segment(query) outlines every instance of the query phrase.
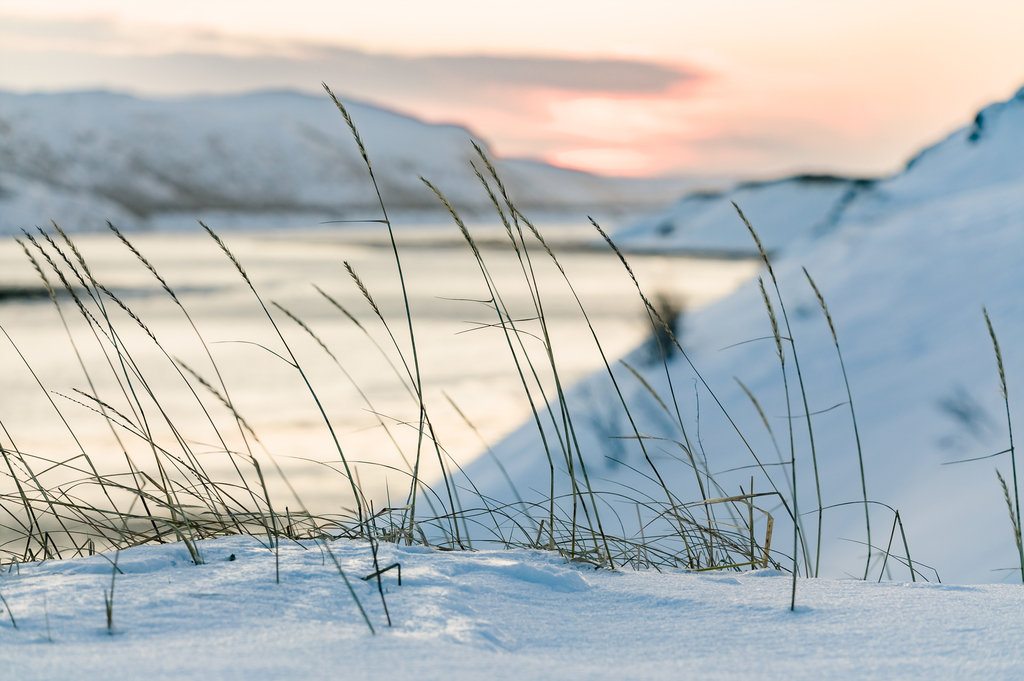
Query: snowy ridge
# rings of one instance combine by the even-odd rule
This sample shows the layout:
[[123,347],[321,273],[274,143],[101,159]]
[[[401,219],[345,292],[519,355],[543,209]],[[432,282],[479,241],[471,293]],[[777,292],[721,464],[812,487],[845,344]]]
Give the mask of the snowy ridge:
[[[995,581],[1012,578],[1017,558],[1006,507],[993,467],[1010,479],[1010,460],[1006,454],[983,461],[944,465],[1005,450],[1009,443],[994,354],[980,309],[986,305],[1001,343],[1013,418],[1020,424],[1024,411],[1024,356],[1019,341],[1024,335],[1024,272],[1019,265],[1024,248],[1024,94],[1008,102],[985,109],[981,136],[972,141],[970,128],[959,132],[927,152],[905,172],[878,185],[879,196],[861,210],[849,209],[836,227],[820,237],[797,239],[774,263],[806,385],[821,476],[823,505],[857,502],[861,494],[857,457],[844,385],[828,326],[801,268],[806,266],[828,302],[849,375],[863,445],[869,498],[900,509],[915,558],[938,569],[944,581]],[[755,282],[723,301],[686,317],[684,344],[692,361],[763,461],[775,466],[788,457],[789,441],[780,369],[768,319]],[[650,472],[635,442],[616,438],[633,436],[604,371],[577,386],[569,399],[591,473],[603,489],[621,492],[627,484],[655,498],[661,493],[634,471]],[[676,356],[669,365],[685,429],[700,446],[727,494],[736,494],[755,474],[754,490],[772,489],[732,429],[701,384],[687,363]],[[864,571],[864,508],[855,504],[825,511],[822,576],[842,576]],[[495,449],[520,491],[545,488],[547,464],[533,424],[526,424]],[[624,367],[615,369],[642,434],[683,441],[674,412],[666,413]],[[700,497],[677,446],[655,442],[649,446],[662,472],[686,500]],[[806,421],[794,420],[801,509],[816,509]],[[508,500],[508,484],[483,458],[466,472],[486,494]],[[667,402],[669,388],[663,367],[639,350],[626,359]],[[872,509],[873,543],[884,546],[894,516],[878,505]],[[777,452],[758,414],[734,377],[744,382],[764,408],[782,453]],[[817,518],[806,516],[807,530],[813,536]],[[785,475],[773,474],[785,494]],[[798,395],[792,413],[804,414]],[[796,391],[796,374],[789,376],[790,391]],[[735,231],[746,232],[737,217]]]
[[732,202],[737,203],[756,227],[767,249],[774,251],[802,237],[819,235],[837,226],[840,222],[873,219],[903,207],[1024,177],[1024,88],[1009,101],[991,105],[979,112],[972,123],[915,156],[902,173],[876,180],[858,180],[827,176],[799,176],[771,182],[745,183],[725,192],[691,193],[667,209],[646,217],[617,232],[616,239],[623,248],[642,251],[657,250],[743,254],[757,254],[744,227],[736,220]]
[[[55,219],[74,229],[100,227],[107,218],[126,227],[145,227],[157,216],[186,213],[192,219],[210,211],[256,214],[304,215],[319,219],[377,218],[376,198],[357,148],[342,117],[328,98],[281,92],[161,101],[146,100],[105,92],[23,95],[0,93],[0,232],[11,232]],[[375,107],[354,103],[347,105],[368,151],[387,206],[394,211],[439,211],[439,203],[417,176],[428,177],[462,210],[488,211],[490,204],[468,164],[475,156],[469,131],[455,126],[429,124]],[[589,208],[648,207],[672,199],[685,183],[681,181],[648,181],[606,178],[531,162],[510,160],[497,163],[507,185],[525,209],[556,211],[585,206]]]
[[977,114],[972,124],[958,130],[942,141],[924,150],[908,162],[904,171],[879,183],[859,201],[850,206],[848,219],[856,221],[914,204],[937,200],[957,194],[971,192],[985,187],[1017,182],[1024,178],[1024,87],[1009,101],[990,105]]
[[663,211],[647,216],[631,226],[618,231],[614,237],[619,245],[632,251],[679,251],[717,254],[756,254],[756,249],[746,230],[735,229],[736,215],[732,202],[742,206],[749,220],[758,225],[765,247],[771,251],[779,249],[805,233],[827,230],[839,219],[847,205],[860,193],[871,186],[871,182],[828,176],[799,176],[778,181],[744,183],[729,191],[692,193]]

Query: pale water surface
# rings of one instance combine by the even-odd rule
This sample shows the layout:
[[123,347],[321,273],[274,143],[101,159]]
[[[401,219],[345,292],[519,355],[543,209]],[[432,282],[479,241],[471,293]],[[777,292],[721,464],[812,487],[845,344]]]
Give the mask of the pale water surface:
[[[389,335],[343,267],[346,260],[361,277],[386,320],[410,370],[415,372],[397,269],[384,226],[296,231],[226,232],[221,235],[247,271],[309,377],[366,492],[378,504],[401,503],[407,493],[408,467],[416,456],[418,408],[405,385],[364,332],[313,288],[316,283],[360,321],[404,376],[406,370]],[[317,407],[300,376],[279,356],[287,353],[251,292],[217,245],[198,228],[193,233],[133,234],[129,237],[168,282],[192,316],[219,367],[233,401],[311,509],[336,510],[347,503],[347,482],[329,467],[339,468],[339,456]],[[456,464],[467,463],[529,417],[530,410],[503,331],[489,326],[497,321],[476,261],[453,225],[398,231],[399,245],[412,314],[425,400],[439,441]],[[65,460],[82,451],[48,400],[52,399],[101,472],[124,468],[124,455],[108,424],[91,410],[66,398],[87,402],[72,390],[90,391],[76,356],[76,346],[102,399],[128,416],[133,409],[112,378],[117,356],[104,353],[68,295],[59,299],[76,343],[73,347],[52,304],[47,298],[15,298],[0,302],[0,323],[48,392],[44,392],[6,337],[0,347],[0,419],[7,430],[3,444],[46,459]],[[609,249],[595,247],[591,227],[561,225],[544,230],[586,310],[609,360],[614,361],[642,342],[651,331],[644,309],[626,272]],[[144,321],[169,356],[180,359],[215,386],[219,384],[206,352],[184,316],[144,267],[110,234],[89,234],[74,237],[94,273]],[[208,452],[211,471],[228,479],[234,474],[225,457],[211,453],[223,448],[191,391],[162,352],[130,319],[106,301],[117,329],[161,406],[196,452]],[[752,261],[633,255],[629,260],[646,292],[693,311],[731,292],[758,270]],[[602,359],[571,292],[543,250],[530,239],[530,255],[562,382],[566,387],[602,366]],[[540,335],[521,264],[499,226],[474,227],[489,270],[522,330]],[[0,242],[0,286],[39,286],[38,276],[14,241]],[[233,419],[215,397],[191,380],[231,449],[244,449]],[[124,448],[143,469],[153,456],[140,440],[118,428]],[[270,303],[276,302],[301,318],[332,352],[338,364],[311,337]],[[173,442],[152,399],[141,397],[150,425]],[[438,475],[437,454],[428,446],[421,464],[428,478]],[[544,357],[539,339],[523,333],[523,341],[537,361]],[[554,395],[551,370],[540,366],[537,373],[549,397]],[[284,494],[279,475],[270,472],[268,484]],[[478,432],[469,427],[450,402],[454,402]]]

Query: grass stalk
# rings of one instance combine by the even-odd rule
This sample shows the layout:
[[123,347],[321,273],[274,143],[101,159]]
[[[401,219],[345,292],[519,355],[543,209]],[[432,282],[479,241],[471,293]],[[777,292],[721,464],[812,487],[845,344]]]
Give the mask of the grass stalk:
[[200,225],[217,244],[233,264],[258,302],[286,351],[291,365],[299,374],[312,398],[330,434],[343,466],[355,500],[359,525],[365,532],[364,521],[365,523],[362,501],[355,480],[350,471],[348,459],[343,450],[332,423],[327,415],[322,402],[310,382],[308,377],[291,348],[269,310],[254,286],[244,268],[220,237],[204,223],[200,221]]
[[0,591],[0,604],[2,604],[4,608],[7,612],[8,617],[10,620],[13,628],[16,629],[18,628],[17,623],[12,611],[8,602]]
[[868,553],[866,561],[863,580],[867,580],[872,556],[870,547],[872,546],[871,535],[870,515],[866,485],[866,479],[863,455],[852,395],[846,370],[833,321],[824,298],[807,269],[803,268],[804,273],[814,292],[827,321],[833,339],[844,380],[844,384],[847,394],[856,445],[864,506]]
[[758,277],[759,288],[770,322],[775,343],[783,380],[791,454],[789,463],[791,475],[792,505],[794,516],[794,537],[791,604],[791,611],[795,609],[795,604],[797,587],[799,544],[799,505],[797,491],[797,473],[795,453],[795,441],[793,431],[792,409],[788,385],[787,373],[785,369],[785,353],[783,347],[778,323],[771,300],[764,286],[763,278]]
[[822,536],[822,526],[824,505],[822,501],[820,479],[810,410],[792,330],[771,261],[756,232],[738,205],[733,201],[733,206],[754,240],[771,278],[786,329],[787,339],[791,349],[794,367],[796,371],[808,432],[818,505],[817,539],[815,552],[814,577],[819,576]]
[[1011,498],[1009,490],[1005,481],[998,469],[996,469],[996,474],[1003,492],[1004,498],[1007,505],[1015,542],[1019,552],[1024,550],[1024,542],[1022,542],[1021,528],[1018,520],[1016,514],[1015,504]]
[[[1010,507],[1014,522],[1015,539],[1017,544],[1022,582],[1024,582],[1024,545],[1021,540],[1021,522],[1020,501],[1015,453],[1006,379],[1003,361],[998,340],[986,308],[983,307],[983,313],[988,331],[991,339],[996,357],[1000,383],[1000,391],[1005,405],[1009,442],[1009,451],[1011,458],[1013,485],[1013,503]],[[1007,501],[1010,501],[1007,493]]]
[[[482,275],[490,296],[494,300],[500,323],[505,332],[513,357],[517,357],[511,341],[514,336],[521,344],[521,339],[516,331],[512,317],[503,303],[494,281],[487,268],[482,255],[464,222],[455,208],[433,184],[421,177],[422,182],[427,185],[455,221],[471,250]],[[563,429],[568,431],[568,416],[565,410],[565,400],[559,389],[557,379],[557,369],[554,365],[554,356],[551,350],[550,337],[545,336],[544,341],[545,352],[551,366],[559,395],[558,404],[561,410]],[[572,490],[573,518],[580,494],[575,477],[571,451],[563,444],[562,448]],[[550,547],[554,549],[554,464],[549,455],[549,464],[551,472],[551,491],[549,499],[549,519]],[[524,348],[523,355],[540,388],[541,383]],[[573,520],[571,526],[570,551],[574,552],[575,540],[573,535],[578,523]],[[542,439],[546,437],[536,407],[534,411]],[[558,420],[550,412],[550,402],[541,387],[542,395],[547,403],[552,423],[557,424]],[[544,331],[545,325],[543,309],[538,305],[538,318]],[[528,396],[530,391],[520,368],[519,375]],[[597,534],[591,527],[591,534],[596,540]],[[568,432],[564,432],[565,442],[568,442]],[[531,295],[536,295],[536,290],[531,289]],[[562,434],[559,434],[559,442],[562,443]]]
[[117,566],[119,559],[120,551],[117,551],[112,565],[111,582],[109,590],[104,590],[104,595],[106,620],[107,634],[111,635],[115,634],[113,617],[115,588],[116,584],[116,576],[119,571]]
[[418,484],[419,466],[424,433],[427,417],[423,394],[418,352],[405,278],[399,253],[393,230],[381,192],[368,155],[358,130],[346,108],[325,83],[321,84],[343,117],[356,143],[373,186],[385,224],[387,228],[397,269],[405,310],[415,377],[413,383],[420,405],[419,424],[419,436],[417,444],[415,471],[410,485],[409,502],[408,525],[409,531],[408,540],[411,544],[412,528],[415,523],[415,510]]

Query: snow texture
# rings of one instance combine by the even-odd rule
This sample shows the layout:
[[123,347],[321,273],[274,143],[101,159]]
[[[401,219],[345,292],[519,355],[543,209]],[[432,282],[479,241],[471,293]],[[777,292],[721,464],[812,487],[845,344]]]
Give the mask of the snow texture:
[[271,679],[290,678],[545,679],[568,678],[619,679],[812,679],[889,678],[912,679],[1014,679],[1024,674],[1024,634],[1016,624],[1024,598],[1020,587],[802,580],[796,613],[788,611],[790,578],[770,569],[729,575],[594,570],[573,565],[556,555],[530,551],[437,552],[423,547],[381,546],[379,564],[401,563],[402,586],[394,569],[381,577],[393,626],[388,628],[376,583],[357,579],[374,571],[369,543],[338,540],[331,545],[377,631],[371,635],[332,561],[316,543],[281,544],[280,583],[275,583],[275,555],[254,538],[231,537],[199,543],[206,564],[194,566],[181,544],[138,547],[117,556],[113,635],[107,632],[103,591],[110,588],[113,555],[23,565],[0,577],[0,586],[19,627],[13,629],[6,611],[0,614],[0,672],[11,679]]

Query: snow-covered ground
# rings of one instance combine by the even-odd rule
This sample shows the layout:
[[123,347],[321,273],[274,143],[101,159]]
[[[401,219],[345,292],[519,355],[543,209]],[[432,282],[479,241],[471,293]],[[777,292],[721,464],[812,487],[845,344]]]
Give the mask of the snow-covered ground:
[[1024,633],[1018,625],[1024,591],[1010,585],[960,586],[898,582],[801,580],[796,612],[789,612],[790,578],[771,569],[729,574],[593,570],[552,554],[530,551],[439,552],[429,548],[381,545],[378,566],[401,563],[401,587],[394,569],[381,576],[392,627],[388,627],[376,581],[361,581],[375,570],[369,543],[338,540],[330,545],[377,633],[372,635],[330,557],[316,543],[284,543],[280,550],[280,583],[275,582],[275,556],[254,538],[230,537],[200,543],[205,565],[193,565],[182,545],[145,546],[121,552],[114,586],[113,635],[107,631],[104,592],[111,587],[113,555],[27,565],[0,574],[0,588],[18,625],[15,630],[5,609],[0,615],[0,671],[9,679],[298,679],[377,678],[454,679],[854,679],[1017,679],[1024,675]]
[[[376,197],[350,131],[329,97],[280,92],[158,101],[105,92],[23,95],[0,93],[0,233],[12,233],[54,220],[71,230],[102,229],[106,219],[126,229],[194,226],[197,217],[224,223],[225,214],[246,225],[306,226],[327,220],[379,218]],[[432,125],[372,106],[349,103],[350,112],[370,153],[385,201],[393,212],[441,214],[441,206],[416,175],[428,177],[465,211],[491,212],[491,205],[468,164],[475,157],[469,130],[451,125]],[[640,211],[673,200],[689,185],[686,180],[607,178],[524,160],[495,160],[507,184],[525,208],[535,212]]]
[[[986,305],[1002,347],[1012,416],[1020,427],[1024,390],[1024,359],[1019,340],[1024,337],[1024,270],[1019,266],[1024,249],[1024,93],[985,109],[972,124],[920,155],[903,174],[878,183],[850,204],[828,233],[806,235],[790,243],[774,266],[796,344],[813,425],[823,504],[827,507],[862,499],[855,441],[843,378],[828,325],[801,268],[807,267],[828,303],[846,364],[863,448],[868,497],[900,510],[914,558],[936,568],[944,581],[985,582],[1014,579],[1018,559],[1006,505],[994,467],[1012,484],[1009,454],[967,463],[952,462],[995,454],[1010,446],[995,357],[981,309]],[[769,470],[779,490],[788,495],[781,459],[789,459],[787,410],[771,327],[756,282],[720,302],[686,318],[683,344],[698,370]],[[728,495],[741,489],[772,490],[743,443],[688,364],[677,356],[669,366],[682,419],[659,405],[640,382],[621,365],[615,370],[641,434],[683,441],[682,425]],[[577,387],[569,398],[591,478],[607,493],[626,493],[630,499],[661,497],[634,439],[635,435],[604,371]],[[862,575],[866,540],[863,505],[852,504],[824,511],[821,576]],[[527,424],[495,449],[520,492],[547,489],[546,459],[534,424]],[[818,507],[806,421],[792,355],[787,347],[801,511],[811,512]],[[684,500],[701,498],[676,444],[652,441],[647,445],[662,473]],[[485,458],[466,471],[480,489],[499,499],[510,499],[508,482]],[[659,361],[646,366],[639,350],[627,359],[670,406],[671,388]],[[876,505],[871,512],[873,545],[883,550],[893,524],[893,512]],[[779,454],[737,377],[761,403],[781,450]],[[814,554],[817,513],[803,516]],[[741,221],[733,217],[730,238],[750,238]],[[630,531],[631,503],[622,515]],[[785,513],[776,505],[775,520]]]

